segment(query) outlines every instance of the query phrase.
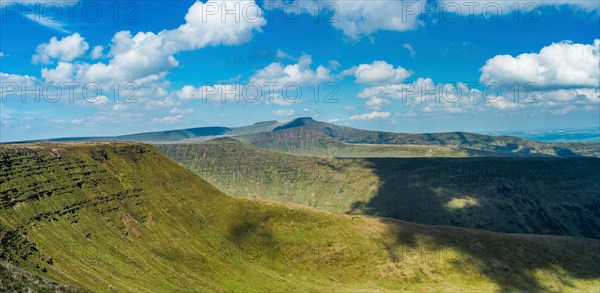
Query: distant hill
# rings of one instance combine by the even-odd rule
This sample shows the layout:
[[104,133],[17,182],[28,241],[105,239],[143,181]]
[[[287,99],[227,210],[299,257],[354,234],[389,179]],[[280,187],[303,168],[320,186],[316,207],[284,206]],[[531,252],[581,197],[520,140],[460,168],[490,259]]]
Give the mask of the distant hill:
[[200,142],[229,137],[241,142],[264,148],[290,153],[340,157],[416,157],[515,156],[519,157],[528,156],[600,156],[600,143],[546,143],[527,140],[511,136],[493,136],[462,132],[416,134],[373,131],[352,128],[316,121],[309,117],[305,117],[286,122],[269,121],[261,122],[248,126],[230,128],[226,127],[205,127],[135,134],[111,137],[94,137],[62,138],[43,140],[64,142],[73,141],[125,141],[155,143],[186,142]]
[[563,235],[600,239],[600,159],[579,157],[565,158],[548,157],[522,158],[485,157],[475,158],[324,158],[286,154],[258,148],[239,143],[219,141],[193,144],[159,144],[155,147],[170,158],[193,171],[224,191],[239,196],[298,203],[333,212],[382,216],[426,224],[447,225],[503,232]]
[[[85,290],[108,292],[168,292],[196,290],[205,291],[326,291],[349,292],[414,291],[595,291],[600,285],[600,274],[598,270],[600,241],[567,237],[507,234],[440,226],[429,226],[382,218],[334,214],[296,205],[230,197],[196,175],[176,164],[148,145],[128,143],[40,143],[0,145],[0,260],[41,276],[49,277]],[[2,277],[0,287],[6,283]]]
[[[580,144],[576,143],[564,144],[556,144],[537,142],[510,136],[493,136],[462,132],[434,133],[417,134],[385,132],[364,130],[347,127],[316,121],[308,117],[296,119],[288,123],[273,129],[273,131],[240,136],[240,140],[253,145],[285,152],[318,155],[329,155],[345,157],[344,152],[348,146],[362,145],[409,146],[436,146],[452,148],[461,151],[468,156],[570,156],[589,155],[596,156],[600,155],[589,151],[589,147],[600,150],[600,143],[592,144]],[[393,149],[388,147],[391,151],[390,157],[395,157]],[[450,157],[465,155],[446,155]],[[416,158],[421,155],[412,155]]]

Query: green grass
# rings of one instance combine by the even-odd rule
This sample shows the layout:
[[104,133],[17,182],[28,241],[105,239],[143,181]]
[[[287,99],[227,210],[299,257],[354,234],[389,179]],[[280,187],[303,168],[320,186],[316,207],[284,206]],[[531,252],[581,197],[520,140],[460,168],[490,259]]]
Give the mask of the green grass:
[[503,234],[458,228],[429,226],[379,218],[334,214],[294,205],[230,197],[167,158],[148,145],[123,144],[36,144],[0,146],[0,191],[2,202],[0,213],[1,257],[22,268],[87,290],[107,292],[212,291],[334,291],[349,292],[398,291],[595,291],[600,284],[600,274],[598,270],[600,241],[565,237]]
[[163,144],[155,146],[164,154],[230,194],[246,197],[254,197],[283,202],[292,202],[334,212],[382,216],[426,224],[447,225],[503,232],[566,235],[600,239],[600,158],[511,158],[493,157],[471,158],[330,158],[292,155],[261,149],[233,142],[209,142],[193,144]]

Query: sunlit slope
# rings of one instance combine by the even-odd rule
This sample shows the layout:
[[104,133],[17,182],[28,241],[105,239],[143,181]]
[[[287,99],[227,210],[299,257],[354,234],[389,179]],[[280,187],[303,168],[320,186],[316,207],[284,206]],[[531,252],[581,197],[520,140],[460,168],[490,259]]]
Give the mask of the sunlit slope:
[[52,144],[48,145],[0,145],[1,258],[28,270],[89,290],[147,292],[174,291],[369,291],[418,290],[474,291],[511,290],[594,291],[600,284],[598,268],[600,244],[598,240],[526,235],[510,235],[446,227],[435,227],[367,217],[331,214],[297,206],[287,206],[227,196],[191,172],[172,162],[149,146],[136,144]]
[[164,154],[200,175],[214,185],[234,195],[298,203],[334,212],[375,215],[428,224],[448,225],[502,232],[565,235],[600,239],[600,158],[382,158],[348,159],[321,158],[286,154],[230,142],[212,142],[195,144],[167,144],[155,146]]

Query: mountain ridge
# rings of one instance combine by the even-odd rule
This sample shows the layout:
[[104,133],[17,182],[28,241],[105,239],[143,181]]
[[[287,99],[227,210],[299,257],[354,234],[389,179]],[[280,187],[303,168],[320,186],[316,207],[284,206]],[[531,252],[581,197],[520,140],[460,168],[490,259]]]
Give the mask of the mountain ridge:
[[[73,141],[83,142],[90,141],[126,141],[152,143],[173,143],[178,142],[193,143],[228,137],[254,146],[292,153],[326,156],[338,156],[350,148],[361,154],[357,149],[363,144],[365,154],[370,152],[369,146],[422,146],[426,148],[431,146],[448,147],[447,153],[464,153],[470,156],[593,156],[600,157],[600,143],[563,143],[557,144],[532,141],[512,136],[494,136],[465,132],[416,133],[400,133],[358,129],[319,121],[309,117],[302,117],[282,122],[272,120],[259,122],[247,126],[235,127],[210,126],[132,134],[108,137],[87,137],[61,138],[32,141],[24,141],[24,143],[46,141],[64,142]],[[388,151],[381,153],[394,157],[398,156],[398,150],[390,147]],[[416,151],[416,157],[423,151]]]

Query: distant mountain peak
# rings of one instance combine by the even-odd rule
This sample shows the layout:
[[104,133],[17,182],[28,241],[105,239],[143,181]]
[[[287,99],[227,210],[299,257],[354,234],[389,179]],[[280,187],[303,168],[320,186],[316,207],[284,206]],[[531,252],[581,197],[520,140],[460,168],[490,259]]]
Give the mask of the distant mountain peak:
[[301,117],[293,120],[285,124],[280,126],[273,129],[273,131],[281,130],[309,125],[313,125],[317,123],[319,123],[312,118],[310,117]]
[[278,121],[274,120],[269,120],[265,121],[262,121],[254,123],[253,125],[266,125],[278,123]]
[[312,122],[316,121],[311,117],[300,117],[293,120],[296,121],[314,121]]

